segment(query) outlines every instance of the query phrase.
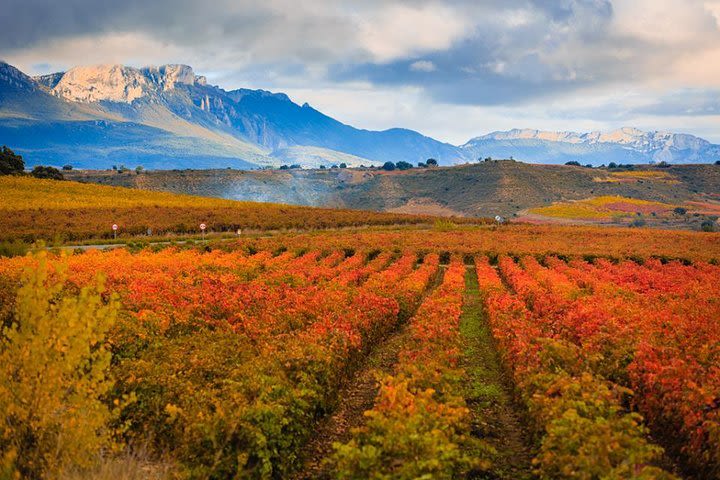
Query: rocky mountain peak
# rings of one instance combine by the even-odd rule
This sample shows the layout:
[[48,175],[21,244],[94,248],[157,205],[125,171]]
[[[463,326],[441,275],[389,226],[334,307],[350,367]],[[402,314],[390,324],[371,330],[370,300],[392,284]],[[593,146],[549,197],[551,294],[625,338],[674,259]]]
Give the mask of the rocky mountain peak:
[[119,65],[111,65],[90,66],[76,67],[63,74],[55,74],[38,77],[36,81],[52,89],[52,93],[67,100],[83,102],[93,102],[106,101],[124,103],[131,103],[135,100],[154,93],[158,94],[175,88],[179,85],[207,84],[204,77],[196,77],[191,66],[170,64],[157,67],[145,67],[141,69]]
[[22,72],[16,68],[0,60],[0,83],[16,89],[31,91],[35,90],[36,85],[32,78]]
[[74,101],[89,102],[108,101],[130,103],[134,100],[142,97],[149,88],[149,83],[145,76],[137,69],[120,65],[98,65],[92,66],[75,67],[65,73],[53,89],[53,93],[59,97]]
[[157,67],[146,67],[141,71],[149,80],[163,90],[172,90],[177,84],[192,85],[196,83],[196,77],[193,70],[190,66],[177,64],[170,64]]

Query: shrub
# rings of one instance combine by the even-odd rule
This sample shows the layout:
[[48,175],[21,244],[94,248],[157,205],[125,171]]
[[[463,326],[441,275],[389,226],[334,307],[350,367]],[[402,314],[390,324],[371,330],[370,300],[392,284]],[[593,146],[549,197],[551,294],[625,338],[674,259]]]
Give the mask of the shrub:
[[425,162],[428,167],[434,167],[438,166],[438,161],[432,157]]
[[112,295],[106,303],[101,295],[104,290],[103,281],[99,279],[96,286],[81,289],[78,294],[70,295],[63,291],[65,274],[62,264],[52,271],[48,266],[45,253],[37,256],[38,268],[24,273],[24,285],[18,290],[14,317],[10,326],[4,328],[0,340],[0,451],[4,453],[0,461],[0,473],[27,478],[56,477],[70,467],[90,467],[100,450],[111,443],[111,431],[107,426],[114,415],[101,400],[114,385],[107,373],[112,355],[106,347],[105,335],[114,322],[118,311],[118,302]]
[[59,180],[63,180],[64,178],[61,172],[57,169],[53,167],[47,166],[37,166],[32,169],[31,175],[36,178],[43,179]]
[[391,171],[395,170],[396,166],[393,162],[388,161],[383,164],[382,168],[387,171]]
[[704,232],[714,232],[716,229],[716,224],[714,221],[710,220],[706,220],[701,223],[701,230]]
[[463,432],[469,429],[467,409],[461,401],[437,401],[435,390],[411,388],[407,379],[400,377],[387,379],[383,382],[374,408],[366,413],[368,421],[364,429],[358,431],[356,437],[347,444],[335,444],[335,457],[338,479],[390,478],[400,480],[408,480],[424,478],[443,479],[455,478],[473,468],[488,468],[488,461],[471,457],[463,447],[469,441]]
[[411,169],[414,167],[409,163],[410,162],[400,161],[396,163],[396,165],[397,169],[402,170],[406,170]]
[[22,156],[15,154],[12,150],[5,146],[0,147],[0,175],[18,174],[23,172],[25,167]]
[[575,161],[569,161],[565,163],[565,165],[570,166],[581,166],[581,164],[579,162]]
[[447,231],[451,231],[457,228],[457,225],[449,219],[437,219],[434,224],[434,229],[443,232]]
[[28,245],[19,240],[15,240],[9,241],[0,242],[0,257],[10,257],[21,256],[26,254],[28,249]]

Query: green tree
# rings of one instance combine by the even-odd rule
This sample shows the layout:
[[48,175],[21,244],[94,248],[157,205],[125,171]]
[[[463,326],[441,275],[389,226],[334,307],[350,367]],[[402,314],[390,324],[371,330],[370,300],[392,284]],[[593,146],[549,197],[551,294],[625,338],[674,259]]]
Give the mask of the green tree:
[[395,170],[396,166],[393,162],[388,161],[383,164],[382,168],[387,171],[391,171]]
[[428,159],[425,162],[428,167],[434,167],[438,166],[438,162],[436,159],[432,158]]
[[59,180],[63,180],[64,178],[61,172],[57,169],[53,167],[49,166],[35,166],[31,172],[31,175],[36,178],[44,179]]
[[2,146],[0,149],[0,175],[6,175],[23,173],[25,166],[22,156],[14,153],[11,149],[6,146]]
[[396,163],[396,165],[397,169],[402,170],[406,170],[411,169],[414,167],[408,162],[404,161],[400,161]]
[[118,300],[112,296],[105,302],[100,294],[105,290],[101,278],[94,287],[82,288],[78,294],[67,295],[64,290],[66,266],[62,263],[53,269],[48,266],[46,252],[37,255],[38,268],[24,272],[23,286],[18,291],[12,324],[3,328],[0,338],[0,478],[56,478],[69,467],[82,468],[91,466],[101,449],[111,444],[111,432],[108,426],[114,415],[101,399],[108,394],[114,384],[108,373],[111,357],[105,338],[110,327],[114,324],[119,308]]

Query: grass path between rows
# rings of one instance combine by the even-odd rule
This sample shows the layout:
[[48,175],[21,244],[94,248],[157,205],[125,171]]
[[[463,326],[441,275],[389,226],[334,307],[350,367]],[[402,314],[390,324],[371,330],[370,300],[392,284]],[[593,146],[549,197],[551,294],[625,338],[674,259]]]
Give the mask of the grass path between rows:
[[465,345],[464,349],[463,366],[469,378],[467,386],[466,400],[472,416],[472,434],[481,438],[497,451],[493,461],[492,472],[479,474],[473,478],[508,480],[521,480],[534,478],[532,474],[532,459],[534,455],[529,431],[524,426],[523,415],[520,408],[513,399],[512,384],[503,368],[490,331],[474,266],[468,265],[465,278],[466,286],[460,329]]
[[[416,313],[412,311],[398,321],[398,328],[372,350],[365,361],[339,392],[337,408],[318,423],[314,434],[301,454],[305,464],[290,478],[294,480],[326,480],[332,478],[331,466],[325,462],[334,453],[333,442],[347,443],[352,437],[352,430],[361,426],[366,422],[365,412],[372,409],[379,389],[378,379],[394,373],[398,358],[398,354],[402,349],[410,334],[407,321]],[[424,298],[442,283],[445,265],[441,265],[417,305],[421,305]]]

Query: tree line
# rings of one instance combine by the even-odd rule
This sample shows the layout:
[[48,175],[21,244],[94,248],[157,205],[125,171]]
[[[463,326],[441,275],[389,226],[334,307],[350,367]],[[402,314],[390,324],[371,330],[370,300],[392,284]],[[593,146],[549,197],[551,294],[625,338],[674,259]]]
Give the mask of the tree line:
[[[5,145],[0,148],[0,175],[25,175],[25,163],[22,156],[16,153]],[[43,166],[37,165],[33,169],[29,174],[36,178],[63,180],[64,178],[61,172],[56,168],[49,166]]]

